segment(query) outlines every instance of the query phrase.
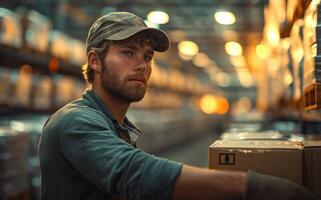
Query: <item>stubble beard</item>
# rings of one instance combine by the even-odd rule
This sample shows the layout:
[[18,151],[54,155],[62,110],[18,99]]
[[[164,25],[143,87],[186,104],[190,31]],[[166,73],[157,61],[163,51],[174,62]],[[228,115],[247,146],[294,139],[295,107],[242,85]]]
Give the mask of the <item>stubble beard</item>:
[[122,82],[117,75],[108,69],[108,67],[105,63],[102,67],[102,72],[100,77],[101,81],[101,85],[105,92],[126,102],[130,103],[139,101],[143,98],[145,94],[147,89],[147,85],[142,86],[144,85],[131,84],[124,79]]

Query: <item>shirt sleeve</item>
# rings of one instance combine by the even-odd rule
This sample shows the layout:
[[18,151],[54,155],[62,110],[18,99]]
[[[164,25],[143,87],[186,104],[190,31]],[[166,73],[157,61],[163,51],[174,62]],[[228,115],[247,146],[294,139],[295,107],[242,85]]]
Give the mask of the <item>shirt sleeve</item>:
[[138,149],[136,149],[118,137],[116,133],[111,129],[105,117],[101,114],[91,110],[86,110],[86,112],[77,112],[69,113],[68,122],[58,135],[59,148],[62,154],[79,173],[87,180],[104,192],[116,195],[120,195],[128,200],[154,199],[156,200],[171,199],[173,187],[182,168],[182,164],[148,154]]

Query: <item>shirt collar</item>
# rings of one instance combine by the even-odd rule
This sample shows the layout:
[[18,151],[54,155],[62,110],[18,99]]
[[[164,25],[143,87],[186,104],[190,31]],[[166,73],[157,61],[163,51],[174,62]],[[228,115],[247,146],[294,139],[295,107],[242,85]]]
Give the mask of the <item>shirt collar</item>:
[[119,124],[117,120],[114,118],[112,114],[108,108],[104,103],[100,97],[92,90],[89,89],[85,91],[83,95],[83,98],[88,100],[93,107],[97,110],[103,112],[107,117],[111,119],[115,126],[119,129],[120,129],[124,131],[128,131],[130,135],[131,139],[133,139],[135,142],[139,136],[140,136],[141,132],[134,124],[130,122],[126,116],[125,115],[124,124]]

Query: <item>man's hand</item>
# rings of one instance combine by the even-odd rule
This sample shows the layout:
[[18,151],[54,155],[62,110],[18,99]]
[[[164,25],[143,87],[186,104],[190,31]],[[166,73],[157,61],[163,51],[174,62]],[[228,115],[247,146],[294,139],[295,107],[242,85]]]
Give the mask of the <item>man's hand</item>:
[[256,199],[265,200],[271,199],[276,200],[309,200],[309,199],[313,200],[320,199],[317,196],[306,189],[290,181],[280,178],[267,175],[260,174],[253,171],[249,170],[247,177],[247,191],[244,199],[251,200],[258,200]]

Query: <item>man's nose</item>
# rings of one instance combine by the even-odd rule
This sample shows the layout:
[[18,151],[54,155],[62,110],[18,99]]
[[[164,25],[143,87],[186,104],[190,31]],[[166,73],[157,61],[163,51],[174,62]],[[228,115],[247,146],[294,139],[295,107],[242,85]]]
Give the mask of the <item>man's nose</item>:
[[140,58],[140,60],[139,58],[135,66],[135,70],[145,70],[147,68],[147,64],[144,58]]

